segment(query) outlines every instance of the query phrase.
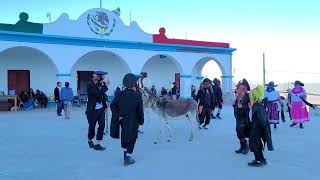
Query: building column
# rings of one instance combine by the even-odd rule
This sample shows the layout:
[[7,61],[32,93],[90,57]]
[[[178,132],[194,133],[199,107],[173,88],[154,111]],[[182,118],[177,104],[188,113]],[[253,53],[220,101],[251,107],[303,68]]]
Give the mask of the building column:
[[180,78],[183,79],[183,83],[181,87],[180,88],[180,96],[186,98],[190,98],[191,96],[191,90],[192,80],[192,76],[190,75],[180,75]]
[[222,89],[223,93],[231,93],[232,91],[232,80],[233,76],[221,76],[222,80]]

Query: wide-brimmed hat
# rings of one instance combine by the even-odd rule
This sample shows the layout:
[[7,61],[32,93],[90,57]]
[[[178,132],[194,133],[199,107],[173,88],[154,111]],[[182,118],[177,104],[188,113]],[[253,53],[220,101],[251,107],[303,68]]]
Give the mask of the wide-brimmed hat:
[[139,77],[138,77],[135,75],[131,73],[129,73],[125,75],[123,79],[123,85],[128,88],[131,88],[135,86]]
[[248,92],[249,90],[250,92],[250,86],[247,80],[245,78],[239,82],[239,86],[242,85],[246,87]]
[[278,86],[276,85],[274,85],[276,84],[272,81],[271,81],[267,84],[265,85],[269,88],[273,88]]
[[94,74],[102,76],[105,75],[109,74],[108,73],[103,71],[95,71]]
[[296,81],[295,81],[294,85],[297,85],[304,86],[304,82],[303,84],[302,82],[298,80]]
[[212,82],[209,78],[205,78],[203,81],[203,82],[208,83],[212,83]]

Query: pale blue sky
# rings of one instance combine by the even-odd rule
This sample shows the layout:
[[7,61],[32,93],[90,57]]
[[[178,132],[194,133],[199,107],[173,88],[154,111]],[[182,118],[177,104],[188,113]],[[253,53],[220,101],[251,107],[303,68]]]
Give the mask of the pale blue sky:
[[[189,39],[230,42],[231,46],[238,49],[234,54],[235,80],[245,77],[252,81],[261,81],[262,77],[261,68],[262,52],[266,52],[267,62],[267,80],[273,80],[277,82],[291,81],[298,79],[307,82],[320,82],[320,54],[319,56],[320,30],[320,1],[314,0],[241,0],[163,0],[159,1],[147,0],[103,0],[103,7],[112,10],[119,6],[121,9],[121,17],[126,24],[128,24],[130,11],[132,12],[132,19],[136,21],[147,33],[156,33],[161,26],[166,27],[168,37],[185,38],[187,33]],[[77,19],[82,13],[91,8],[99,7],[99,0],[0,0],[1,4],[0,9],[0,22],[5,23],[15,23],[18,19],[18,14],[23,11],[28,12],[31,21],[38,22],[48,22],[46,15],[47,12],[51,12],[54,21],[61,13],[66,12],[73,19]]]

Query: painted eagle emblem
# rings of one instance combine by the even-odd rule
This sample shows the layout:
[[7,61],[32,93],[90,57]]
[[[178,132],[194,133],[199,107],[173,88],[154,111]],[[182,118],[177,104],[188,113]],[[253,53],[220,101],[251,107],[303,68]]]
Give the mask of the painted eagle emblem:
[[87,19],[87,23],[92,32],[93,32],[98,35],[105,35],[109,36],[113,30],[113,29],[115,25],[115,21],[111,28],[109,28],[109,18],[107,14],[108,13],[98,11],[94,12],[96,13],[88,14]]

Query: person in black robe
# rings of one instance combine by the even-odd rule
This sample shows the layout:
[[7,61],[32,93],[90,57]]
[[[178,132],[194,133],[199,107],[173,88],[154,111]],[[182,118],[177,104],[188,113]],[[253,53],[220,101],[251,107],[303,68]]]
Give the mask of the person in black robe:
[[120,92],[120,94],[116,97],[115,97],[111,104],[112,115],[112,119],[110,133],[111,137],[115,138],[119,138],[119,124],[121,127],[121,146],[124,150],[124,166],[130,165],[135,163],[135,160],[131,156],[134,150],[135,144],[138,137],[138,131],[139,125],[143,125],[144,121],[144,116],[142,94],[136,89],[138,88],[137,84],[137,78],[132,74],[130,73],[125,76],[123,80],[123,85],[127,88]]
[[213,81],[213,91],[215,96],[218,109],[216,116],[212,116],[219,119],[221,119],[221,116],[220,116],[222,108],[223,102],[222,94],[222,90],[220,86],[220,82],[216,77]]
[[211,114],[212,111],[215,107],[215,100],[214,95],[212,89],[211,80],[210,82],[206,81],[203,81],[197,94],[195,100],[200,103],[199,104],[198,110],[199,108],[199,129],[209,129],[206,127],[210,124]]
[[[103,139],[105,124],[105,110],[107,109],[106,98],[106,93],[108,89],[107,85],[109,85],[109,82],[105,82],[103,76],[107,74],[106,72],[98,71],[96,71],[93,75],[91,82],[87,85],[87,89],[88,99],[86,113],[88,121],[89,126],[88,131],[88,141],[89,147],[99,151],[102,151],[106,149],[105,147],[101,146],[101,143]],[[96,126],[97,122],[99,126],[96,134],[95,130],[96,132]],[[96,135],[96,144],[94,144],[93,139]]]
[[250,93],[250,100],[253,105],[252,106],[252,114],[250,126],[249,143],[250,151],[254,153],[255,160],[247,164],[252,167],[260,167],[268,164],[263,154],[264,146],[264,144],[267,144],[267,147],[269,151],[273,151],[274,150],[271,136],[271,131],[269,122],[266,117],[265,105],[263,103],[264,88],[263,86],[259,86],[251,92]]
[[236,95],[236,99],[233,105],[234,109],[234,114],[236,121],[236,131],[240,144],[240,148],[234,152],[237,152],[235,153],[247,154],[249,151],[249,147],[247,141],[247,139],[249,135],[249,113],[250,109],[249,106],[250,100],[249,96],[248,91],[250,91],[250,87],[249,84],[246,79],[244,79],[237,84],[237,88],[235,93]]

